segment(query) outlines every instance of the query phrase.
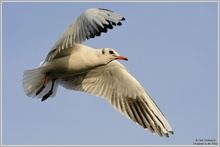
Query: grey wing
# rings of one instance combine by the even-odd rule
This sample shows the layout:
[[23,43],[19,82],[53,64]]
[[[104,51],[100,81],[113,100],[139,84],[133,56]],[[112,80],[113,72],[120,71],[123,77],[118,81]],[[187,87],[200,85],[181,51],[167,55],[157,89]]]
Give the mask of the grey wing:
[[148,129],[153,133],[157,132],[160,136],[164,136],[169,137],[168,132],[173,133],[172,129],[168,122],[158,107],[144,89],[135,78],[128,73],[124,66],[116,61],[112,61],[112,62],[105,66],[94,69],[85,74],[62,78],[60,84],[64,87],[68,89],[82,91],[90,93],[107,99],[109,103],[111,103],[115,109],[127,117],[132,119],[135,122],[142,126],[143,128]]
[[48,54],[45,60],[45,61],[49,61],[53,59],[60,51],[72,46],[74,44],[79,44],[86,40],[87,39],[93,38],[96,36],[100,36],[102,32],[107,32],[107,29],[112,29],[114,25],[115,26],[117,25],[119,26],[123,24],[119,21],[125,20],[123,17],[118,14],[106,9],[102,9],[92,8],[87,10],[78,17],[64,32],[54,45],[51,50]]

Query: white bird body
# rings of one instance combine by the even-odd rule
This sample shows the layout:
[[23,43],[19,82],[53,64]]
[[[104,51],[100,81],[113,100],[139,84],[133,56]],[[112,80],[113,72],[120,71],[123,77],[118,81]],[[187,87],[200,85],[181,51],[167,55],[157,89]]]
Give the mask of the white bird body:
[[[42,67],[44,67],[42,72],[45,74],[45,73],[50,72],[52,77],[55,78],[61,78],[62,76],[71,75],[75,75],[89,70],[107,63],[103,62],[105,61],[99,62],[101,61],[99,57],[100,57],[100,50],[94,49],[88,46],[85,46],[81,44],[77,44],[64,50],[57,56],[52,60],[46,63],[46,65]],[[91,56],[94,58],[89,58],[87,57]]]
[[84,40],[100,35],[101,33],[113,28],[113,25],[121,25],[120,21],[124,20],[124,18],[118,14],[106,9],[93,9],[95,8],[87,10],[76,19],[57,41],[39,68],[25,71],[23,77],[23,86],[27,95],[31,97],[42,97],[42,101],[46,100],[47,98],[55,96],[59,84],[60,85],[68,89],[87,92],[101,97],[107,99],[110,104],[118,111],[143,127],[143,128],[148,129],[153,133],[157,132],[161,136],[169,137],[168,132],[173,134],[172,128],[158,107],[140,84],[134,77],[130,75],[126,68],[115,59],[126,60],[128,59],[124,56],[120,56],[117,52],[110,48],[96,49],[81,44]]

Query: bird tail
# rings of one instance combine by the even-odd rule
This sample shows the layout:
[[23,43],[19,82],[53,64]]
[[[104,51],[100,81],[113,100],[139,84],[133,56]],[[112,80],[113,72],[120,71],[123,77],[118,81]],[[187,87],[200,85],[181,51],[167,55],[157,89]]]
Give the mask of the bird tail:
[[[52,79],[49,77],[45,88],[37,95],[36,94],[37,91],[41,88],[44,83],[46,74],[42,72],[43,67],[33,69],[24,71],[23,76],[22,85],[27,96],[32,97],[36,97],[40,98],[42,97],[50,91],[52,84]],[[58,86],[58,81],[55,81],[52,95],[49,97],[53,97],[57,94],[56,93]]]

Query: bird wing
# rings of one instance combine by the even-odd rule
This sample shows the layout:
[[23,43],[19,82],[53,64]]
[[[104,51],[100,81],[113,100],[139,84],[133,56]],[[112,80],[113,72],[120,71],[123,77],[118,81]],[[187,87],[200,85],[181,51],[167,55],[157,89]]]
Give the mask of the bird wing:
[[109,103],[111,103],[115,109],[127,117],[132,119],[135,122],[142,126],[143,128],[148,129],[153,133],[157,132],[160,136],[164,136],[169,137],[168,132],[173,133],[172,129],[168,122],[158,107],[144,89],[139,83],[133,76],[129,74],[125,67],[116,61],[113,61],[108,64],[104,66],[99,67],[88,72],[83,74],[67,77],[62,78],[60,84],[64,87],[68,89],[82,91],[90,93],[107,99]]
[[107,32],[107,29],[111,29],[114,28],[112,27],[117,25],[119,26],[123,24],[119,21],[125,20],[123,17],[118,14],[106,9],[94,8],[90,8],[92,9],[88,9],[83,13],[76,19],[73,22],[64,32],[54,45],[51,50],[48,54],[44,62],[49,61],[55,58],[55,57],[60,51],[70,47],[74,44],[80,44],[86,40],[87,39],[93,38],[96,36],[100,36],[102,32]]

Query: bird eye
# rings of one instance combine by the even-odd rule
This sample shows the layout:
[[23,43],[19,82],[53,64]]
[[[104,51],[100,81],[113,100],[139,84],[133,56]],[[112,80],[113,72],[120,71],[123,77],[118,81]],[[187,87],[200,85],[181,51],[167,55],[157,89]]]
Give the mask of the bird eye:
[[109,53],[111,54],[115,53],[114,52],[110,50]]

